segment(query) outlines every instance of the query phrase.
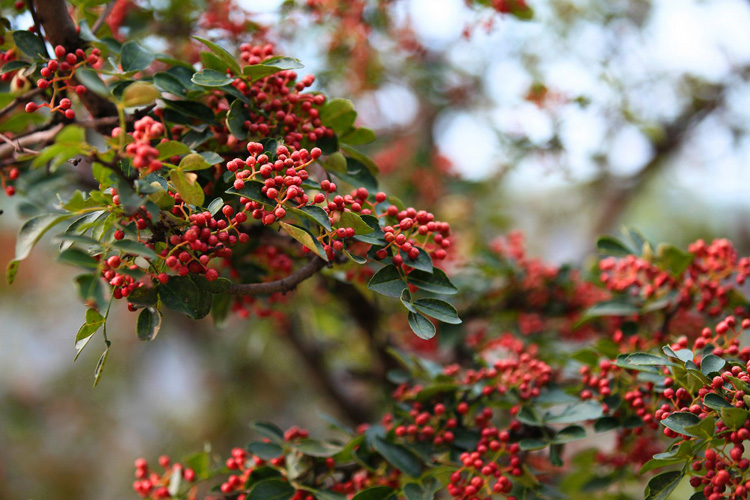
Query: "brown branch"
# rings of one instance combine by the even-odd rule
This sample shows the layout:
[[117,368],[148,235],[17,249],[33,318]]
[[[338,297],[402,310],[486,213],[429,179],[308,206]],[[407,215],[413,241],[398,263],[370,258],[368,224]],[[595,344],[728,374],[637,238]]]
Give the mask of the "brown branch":
[[[34,0],[39,20],[43,27],[49,42],[54,46],[61,45],[69,52],[74,52],[77,48],[82,48],[85,44],[78,34],[77,28],[68,11],[67,1],[63,0]],[[93,92],[87,92],[79,96],[81,101],[94,118],[98,118],[117,115],[117,109],[113,103]]]
[[13,140],[11,144],[0,144],[0,158],[7,158],[12,156],[18,151],[34,144],[46,143],[52,140],[63,127],[63,123],[58,125],[48,130],[41,131]]
[[681,148],[691,130],[724,103],[726,95],[726,87],[721,86],[716,89],[715,94],[712,98],[703,100],[696,98],[693,104],[672,122],[663,126],[664,132],[662,138],[654,143],[654,153],[650,161],[639,171],[630,177],[624,178],[608,175],[592,186],[599,192],[598,196],[605,200],[604,206],[600,211],[600,215],[593,228],[593,234],[597,236],[610,230],[626,209],[639,189],[657,174],[666,163],[666,160]]
[[11,112],[18,105],[22,103],[28,102],[31,98],[43,92],[43,90],[39,88],[36,88],[32,90],[17,97],[7,105],[4,108],[0,109],[0,118]]
[[298,284],[314,275],[326,266],[327,262],[317,256],[299,269],[285,278],[270,282],[264,283],[240,284],[234,284],[228,289],[228,293],[239,295],[266,295],[274,293],[285,293],[294,289]]
[[387,371],[398,367],[398,363],[387,351],[389,340],[381,337],[380,326],[383,313],[376,303],[369,300],[353,285],[336,280],[326,280],[330,292],[341,302],[345,305],[351,317],[366,336],[374,361],[374,367],[368,375],[381,382],[385,382]]
[[346,392],[341,389],[340,383],[325,366],[326,352],[315,343],[306,340],[300,332],[301,326],[295,315],[284,332],[291,345],[302,359],[311,377],[331,402],[347,420],[355,424],[369,422],[372,416],[372,409],[368,407],[361,401],[357,401]]

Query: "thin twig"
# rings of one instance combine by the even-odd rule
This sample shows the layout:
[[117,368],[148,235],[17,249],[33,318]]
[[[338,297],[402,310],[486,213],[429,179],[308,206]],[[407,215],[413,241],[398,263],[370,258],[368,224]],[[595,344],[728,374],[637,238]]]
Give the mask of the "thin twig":
[[101,27],[104,23],[111,12],[113,8],[116,3],[116,0],[112,0],[105,9],[100,15],[91,28],[92,33],[95,35],[96,33]]
[[317,256],[295,272],[284,278],[275,281],[264,283],[240,284],[234,284],[227,290],[230,294],[254,296],[259,295],[268,295],[274,293],[285,293],[291,291],[298,285],[318,272],[326,266],[327,262]]
[[35,144],[44,144],[52,140],[63,127],[63,124],[59,124],[51,129],[34,133],[17,139],[9,144],[4,144],[0,145],[0,159],[11,157],[21,148]]
[[43,90],[39,88],[36,88],[28,92],[17,97],[7,105],[4,108],[0,109],[0,118],[11,112],[17,105],[28,101],[35,96],[43,92]]

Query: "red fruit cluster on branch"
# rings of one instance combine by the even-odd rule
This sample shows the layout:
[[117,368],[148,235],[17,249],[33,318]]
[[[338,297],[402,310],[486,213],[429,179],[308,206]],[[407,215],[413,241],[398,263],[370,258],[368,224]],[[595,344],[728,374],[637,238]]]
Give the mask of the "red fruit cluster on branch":
[[49,108],[53,112],[60,112],[68,119],[72,120],[76,116],[75,111],[71,108],[72,102],[68,97],[59,97],[66,92],[71,92],[81,95],[87,92],[86,87],[75,83],[74,78],[77,69],[87,65],[94,66],[100,64],[100,50],[96,48],[92,49],[88,55],[81,48],[69,53],[64,47],[57,45],[54,50],[56,58],[48,61],[47,65],[40,70],[41,77],[36,83],[38,88],[43,90],[52,87],[52,94],[49,102],[38,104],[32,101],[27,103],[25,107],[26,112],[32,113],[43,107]]
[[[136,479],[133,485],[134,491],[142,498],[157,500],[173,497],[169,491],[170,482],[175,481],[173,476],[178,475],[183,480],[191,483],[196,480],[196,474],[192,469],[180,463],[176,463],[172,464],[169,456],[163,455],[158,459],[159,465],[163,470],[162,474],[150,469],[146,460],[142,458],[138,458],[135,462],[135,475]],[[195,488],[189,494],[189,498],[195,499]]]
[[[132,158],[132,164],[136,169],[145,171],[151,173],[162,169],[162,163],[158,158],[159,152],[156,148],[152,146],[152,141],[163,137],[165,131],[163,124],[156,121],[152,118],[147,116],[136,121],[134,125],[134,131],[130,134],[135,141],[126,145],[125,153]],[[117,127],[112,130],[112,137],[117,138],[122,132],[121,128]]]
[[673,276],[653,262],[644,258],[631,255],[620,259],[608,258],[600,260],[601,280],[609,290],[620,292],[627,291],[633,295],[648,299],[663,297],[671,291],[677,292],[678,296],[677,300],[681,308],[694,308],[700,312],[705,310],[710,316],[717,316],[729,306],[733,288],[744,283],[750,272],[750,258],[739,258],[731,243],[723,238],[707,245],[702,239],[690,245],[689,251],[693,256],[693,260],[679,276]]

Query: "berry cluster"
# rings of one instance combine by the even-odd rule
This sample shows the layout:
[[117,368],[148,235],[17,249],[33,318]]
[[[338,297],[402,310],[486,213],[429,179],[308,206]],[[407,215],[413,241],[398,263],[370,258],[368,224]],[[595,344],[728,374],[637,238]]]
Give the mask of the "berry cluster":
[[16,181],[20,176],[20,170],[16,167],[11,167],[8,169],[0,169],[0,184],[7,196],[13,196],[16,194],[16,190],[15,186],[9,183]]
[[[134,140],[125,147],[125,154],[132,158],[132,166],[138,169],[150,173],[160,170],[162,167],[162,162],[158,159],[159,151],[151,145],[153,140],[161,138],[164,133],[164,126],[149,116],[145,116],[134,123],[134,131],[130,134]],[[117,127],[112,130],[112,137],[118,137],[122,132],[121,128]]]
[[[192,469],[180,463],[172,463],[169,456],[163,455],[158,460],[159,465],[164,471],[160,474],[154,471],[150,470],[147,461],[143,458],[138,458],[135,462],[135,475],[136,479],[133,484],[133,488],[140,497],[155,500],[170,498],[174,495],[170,492],[169,485],[175,483],[174,476],[176,475],[188,483],[193,483],[196,479],[196,474]],[[195,488],[189,487],[188,498],[195,499]]]
[[58,98],[59,94],[67,92],[74,92],[79,95],[85,94],[88,90],[83,85],[77,84],[74,79],[76,69],[88,64],[92,66],[100,64],[101,51],[95,47],[88,56],[81,48],[68,53],[65,48],[59,45],[54,48],[56,59],[49,60],[47,65],[40,70],[41,77],[36,82],[38,88],[43,89],[52,88],[52,94],[49,102],[38,104],[34,102],[27,103],[25,109],[27,113],[32,113],[43,107],[49,108],[53,112],[60,112],[68,119],[74,119],[76,115],[70,99],[66,97]]
[[[319,114],[319,109],[325,102],[325,95],[304,93],[304,89],[313,85],[315,78],[310,74],[298,81],[298,74],[290,69],[261,78],[254,82],[238,76],[232,85],[250,99],[250,105],[245,106],[246,119],[243,126],[252,136],[260,139],[268,137],[281,137],[287,145],[298,151],[304,141],[314,142],[324,137],[332,138],[334,131],[322,125]],[[242,44],[240,60],[248,65],[256,65],[267,61],[274,56],[274,46],[270,44],[261,45]],[[223,129],[216,132],[225,133],[229,131]]]
[[615,292],[627,292],[644,300],[661,298],[673,291],[677,293],[676,303],[682,308],[694,308],[699,312],[705,311],[711,316],[718,316],[730,306],[731,291],[735,286],[743,284],[750,272],[750,258],[740,258],[730,242],[724,239],[718,239],[707,245],[702,239],[690,245],[689,250],[693,257],[689,265],[679,276],[674,276],[654,262],[645,258],[629,255],[621,259],[609,258],[602,259],[599,264],[600,278],[607,288]]

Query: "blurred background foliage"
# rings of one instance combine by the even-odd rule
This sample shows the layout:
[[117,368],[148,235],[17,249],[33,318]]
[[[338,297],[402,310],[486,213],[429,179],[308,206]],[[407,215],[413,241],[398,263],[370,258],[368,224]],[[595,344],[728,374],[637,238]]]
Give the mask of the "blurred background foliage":
[[[108,18],[123,38],[140,38],[153,49],[196,60],[198,48],[188,37],[201,32],[231,48],[256,36],[271,40],[285,53],[301,59],[310,73],[317,75],[316,90],[355,101],[360,125],[374,128],[379,138],[367,150],[380,166],[387,191],[450,222],[460,235],[452,263],[466,289],[472,289],[470,266],[479,261],[493,238],[514,228],[524,231],[532,254],[554,262],[586,266],[598,234],[615,232],[622,223],[641,229],[650,239],[684,245],[697,238],[729,237],[744,256],[748,254],[750,87],[750,4],[743,0],[533,0],[534,19],[526,22],[471,1],[447,0],[335,1],[118,0]],[[140,343],[133,334],[135,316],[118,307],[109,329],[114,348],[102,383],[92,390],[91,372],[99,352],[91,348],[73,365],[73,338],[85,311],[72,290],[73,270],[52,262],[49,241],[37,248],[12,287],[0,285],[0,498],[69,499],[127,498],[132,495],[130,470],[136,456],[152,459],[165,452],[178,458],[207,446],[221,452],[249,440],[248,422],[253,419],[273,420],[281,426],[300,425],[325,435],[325,413],[350,423],[377,418],[382,408],[384,372],[394,364],[383,352],[386,344],[402,344],[436,357],[463,340],[466,328],[442,329],[433,344],[424,343],[411,334],[395,304],[379,301],[364,290],[324,277],[308,281],[279,308],[284,317],[233,319],[219,331],[208,320],[193,322],[171,314],[155,343]],[[21,208],[5,196],[0,201],[0,257],[10,261]],[[12,20],[16,28],[27,28],[31,19],[24,13]]]

